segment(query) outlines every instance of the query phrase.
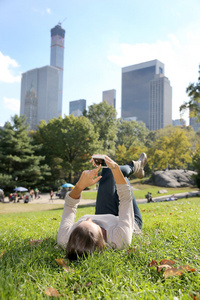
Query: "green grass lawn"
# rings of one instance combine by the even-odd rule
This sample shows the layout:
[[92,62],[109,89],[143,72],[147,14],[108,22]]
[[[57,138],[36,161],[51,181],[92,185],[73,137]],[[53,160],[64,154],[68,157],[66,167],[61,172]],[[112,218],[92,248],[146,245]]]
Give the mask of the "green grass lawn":
[[[134,236],[131,247],[122,251],[106,250],[102,253],[96,253],[87,259],[74,263],[66,263],[69,268],[68,272],[54,260],[65,258],[65,251],[56,245],[56,237],[62,214],[62,210],[58,207],[51,208],[51,210],[31,212],[6,214],[0,215],[0,299],[51,299],[44,292],[49,288],[54,288],[59,294],[59,299],[164,299],[200,299],[200,198],[190,198],[176,201],[145,204],[139,204],[144,222],[142,234],[138,236]],[[164,269],[158,273],[156,267],[150,267],[149,263],[155,260],[160,264],[161,259],[169,259],[174,261],[177,268],[183,265],[189,265],[193,272],[185,272],[181,275],[164,278]],[[84,214],[94,214],[94,207],[78,208],[77,219]],[[41,240],[38,244],[28,243],[33,240]]]
[[[166,188],[150,185],[145,184],[141,184],[138,180],[134,182],[132,179],[131,184],[134,189],[133,191],[136,199],[145,199],[145,194],[146,196],[147,192],[153,193],[152,194],[153,199],[155,197],[173,194],[180,193],[184,193],[198,190],[199,189],[194,187],[190,188],[188,187],[182,188]],[[82,198],[85,199],[89,199],[96,200],[97,191],[93,191],[88,190],[90,191],[84,191],[82,194]],[[167,192],[162,194],[158,193],[159,190],[166,190]]]

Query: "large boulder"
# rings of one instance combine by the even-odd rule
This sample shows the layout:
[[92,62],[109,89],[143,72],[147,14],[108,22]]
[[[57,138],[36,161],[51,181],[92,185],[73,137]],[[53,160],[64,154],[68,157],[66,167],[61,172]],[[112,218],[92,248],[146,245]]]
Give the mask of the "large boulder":
[[193,171],[183,170],[166,170],[164,171],[158,171],[154,172],[151,179],[149,183],[150,183],[157,186],[164,187],[175,187],[173,188],[180,187],[188,187],[196,185],[192,175],[196,175],[197,173]]

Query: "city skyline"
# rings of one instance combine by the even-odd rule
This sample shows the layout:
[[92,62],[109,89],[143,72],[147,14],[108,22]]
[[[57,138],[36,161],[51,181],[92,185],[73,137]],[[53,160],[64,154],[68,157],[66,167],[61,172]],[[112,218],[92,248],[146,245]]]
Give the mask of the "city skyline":
[[179,106],[189,99],[185,91],[190,82],[196,82],[198,77],[198,71],[200,47],[199,29],[200,25],[199,13],[200,3],[196,0],[161,3],[154,0],[145,0],[143,4],[133,0],[125,0],[122,4],[121,0],[105,0],[92,2],[88,0],[77,1],[59,0],[56,3],[52,0],[42,2],[38,0],[30,1],[7,1],[3,0],[0,4],[0,25],[2,29],[0,33],[1,46],[0,53],[0,125],[4,125],[16,112],[19,116],[21,73],[49,64],[50,43],[49,38],[51,28],[60,22],[65,32],[65,51],[62,116],[69,114],[69,102],[75,99],[86,99],[88,106],[102,101],[102,91],[116,89],[116,107],[119,118],[121,114],[121,69],[127,66],[155,59],[162,61],[165,65],[165,74],[170,80],[173,91],[173,119],[179,119]]

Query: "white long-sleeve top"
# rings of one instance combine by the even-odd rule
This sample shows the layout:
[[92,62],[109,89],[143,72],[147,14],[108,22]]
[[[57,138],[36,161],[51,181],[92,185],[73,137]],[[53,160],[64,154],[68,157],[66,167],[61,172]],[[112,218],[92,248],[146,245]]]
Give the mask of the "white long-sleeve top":
[[103,228],[107,231],[107,242],[112,248],[122,249],[127,246],[131,244],[132,238],[133,233],[142,233],[138,226],[135,222],[134,215],[132,199],[132,194],[131,187],[127,184],[116,184],[119,201],[119,216],[115,216],[111,214],[91,215],[84,215],[75,223],[76,212],[78,204],[81,199],[74,199],[70,197],[69,193],[66,195],[63,213],[57,237],[57,243],[60,245],[66,246],[69,239],[71,233],[81,222],[86,220],[87,218],[91,218],[92,221],[97,224]]

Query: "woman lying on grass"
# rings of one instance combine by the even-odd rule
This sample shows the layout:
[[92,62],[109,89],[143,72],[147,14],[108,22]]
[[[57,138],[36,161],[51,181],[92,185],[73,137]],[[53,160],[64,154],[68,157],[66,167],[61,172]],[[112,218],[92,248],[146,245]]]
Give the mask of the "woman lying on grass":
[[[131,244],[133,233],[140,233],[142,228],[142,218],[137,204],[127,177],[133,173],[136,177],[140,179],[144,177],[144,167],[147,161],[146,153],[142,153],[137,161],[132,161],[126,165],[120,166],[109,157],[105,155],[105,161],[108,168],[103,168],[101,176],[98,175],[101,165],[92,170],[83,171],[74,189],[67,194],[66,197],[62,218],[57,238],[58,244],[66,247],[66,251],[67,257],[71,260],[75,260],[79,258],[95,251],[94,249],[103,250],[106,244],[116,249],[122,249]],[[95,215],[84,215],[75,224],[76,210],[81,196],[81,192],[87,187],[96,184],[99,180],[99,187],[97,195]]]

